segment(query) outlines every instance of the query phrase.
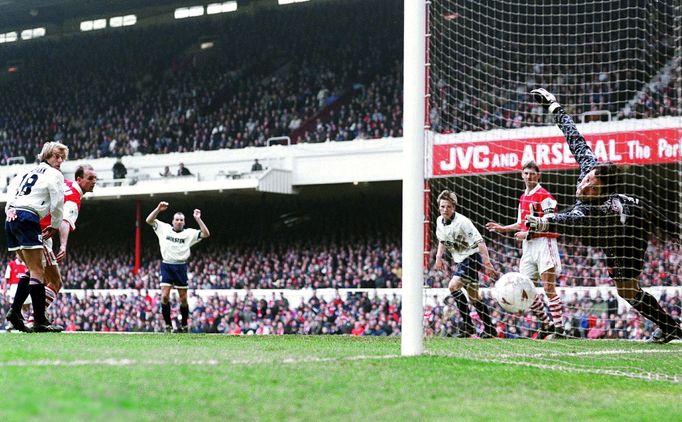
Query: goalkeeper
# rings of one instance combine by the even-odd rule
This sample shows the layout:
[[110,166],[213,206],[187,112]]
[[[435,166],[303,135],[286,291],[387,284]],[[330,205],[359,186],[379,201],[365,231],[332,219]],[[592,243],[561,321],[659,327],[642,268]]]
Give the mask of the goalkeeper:
[[547,217],[526,216],[526,225],[533,231],[544,232],[574,233],[591,246],[602,248],[606,256],[609,274],[615,282],[619,295],[641,314],[658,325],[649,342],[664,343],[682,337],[682,329],[672,316],[666,312],[652,295],[643,291],[639,283],[647,248],[650,219],[643,202],[636,198],[621,194],[622,178],[620,170],[614,163],[598,163],[594,153],[576,127],[573,121],[556,100],[555,96],[541,87],[531,91],[537,102],[548,108],[562,132],[572,153],[580,167],[576,193],[576,203],[566,211]]

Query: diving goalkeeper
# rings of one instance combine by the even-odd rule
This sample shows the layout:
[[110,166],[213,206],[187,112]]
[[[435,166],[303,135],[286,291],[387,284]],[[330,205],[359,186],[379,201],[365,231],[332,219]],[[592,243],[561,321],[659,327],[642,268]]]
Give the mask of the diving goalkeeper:
[[643,267],[650,229],[650,216],[642,200],[622,194],[622,178],[619,167],[612,163],[600,163],[570,117],[556,100],[555,96],[542,88],[531,91],[537,102],[546,107],[554,116],[555,121],[563,133],[570,149],[580,167],[576,193],[576,202],[569,210],[547,217],[526,216],[526,224],[532,231],[543,232],[575,233],[588,245],[601,248],[606,256],[609,273],[616,285],[618,294],[644,316],[659,326],[648,341],[663,344],[682,336],[682,329],[677,321],[663,309],[654,297],[641,289],[639,280]]

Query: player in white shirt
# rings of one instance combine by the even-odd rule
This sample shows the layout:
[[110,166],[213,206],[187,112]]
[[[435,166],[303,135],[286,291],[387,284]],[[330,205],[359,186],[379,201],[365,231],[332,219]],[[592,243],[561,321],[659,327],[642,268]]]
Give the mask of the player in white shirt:
[[446,266],[443,257],[446,250],[450,253],[453,265],[452,276],[448,286],[452,297],[460,312],[463,322],[462,337],[470,337],[475,334],[475,328],[470,317],[467,299],[462,289],[464,287],[484,326],[481,338],[488,338],[496,337],[496,330],[491,321],[489,308],[480,298],[478,290],[478,274],[482,264],[485,275],[495,278],[497,274],[490,259],[488,250],[480,233],[468,218],[456,212],[457,200],[456,194],[444,189],[438,197],[440,215],[437,220],[436,235],[439,241],[435,265],[435,270],[445,270]]
[[[88,164],[79,165],[75,172],[75,181],[64,179],[64,195],[63,218],[59,226],[59,234],[43,241],[44,252],[43,256],[44,278],[46,293],[46,309],[48,309],[56,298],[62,287],[62,277],[58,265],[66,258],[68,241],[71,231],[76,230],[76,222],[79,215],[82,199],[85,194],[93,191],[97,181],[97,175],[93,167]],[[41,227],[44,230],[52,224],[52,216],[49,214],[40,221]],[[25,304],[23,313],[25,319],[29,319],[27,315],[30,314],[30,297]],[[59,237],[59,252],[55,255],[53,248],[53,241],[54,237]]]
[[193,211],[193,216],[199,226],[200,230],[185,228],[185,215],[179,211],[174,214],[172,225],[163,222],[157,219],[158,214],[168,209],[169,203],[162,200],[146,219],[147,224],[152,226],[158,238],[162,257],[162,261],[160,265],[162,302],[162,310],[167,332],[172,331],[172,325],[170,307],[170,292],[172,287],[177,288],[180,299],[181,325],[175,332],[188,332],[188,322],[189,308],[187,296],[188,283],[187,270],[187,261],[190,255],[190,248],[202,240],[210,237],[210,232],[201,218],[201,212],[198,208]]
[[[19,282],[12,306],[6,317],[17,330],[30,331],[25,325],[21,313],[21,306],[30,294],[34,307],[34,324],[33,331],[42,332],[52,332],[61,331],[60,327],[51,325],[45,315],[45,295],[43,253],[43,239],[48,238],[57,233],[63,215],[64,193],[63,188],[64,178],[60,170],[61,165],[68,157],[68,147],[58,142],[46,142],[38,158],[42,161],[38,166],[12,180],[8,188],[8,195],[5,210],[6,216],[5,229],[9,251],[16,251],[28,268],[30,277],[22,277]],[[53,216],[53,223],[41,232],[40,219],[48,214]]]

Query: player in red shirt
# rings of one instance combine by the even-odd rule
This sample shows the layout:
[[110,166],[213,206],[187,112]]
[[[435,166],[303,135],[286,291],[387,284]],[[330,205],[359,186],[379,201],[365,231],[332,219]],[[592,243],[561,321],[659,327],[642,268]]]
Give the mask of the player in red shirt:
[[11,302],[14,296],[14,293],[19,282],[20,277],[26,274],[28,270],[25,264],[21,260],[17,252],[14,259],[8,263],[2,285],[2,290],[3,296],[6,295],[9,297],[9,302]]
[[[62,287],[62,279],[58,265],[66,258],[69,233],[76,229],[76,221],[78,217],[81,205],[81,200],[84,194],[93,191],[97,181],[97,174],[91,165],[85,164],[78,167],[75,173],[75,181],[64,179],[64,205],[63,219],[59,227],[59,250],[56,256],[53,250],[53,243],[52,238],[44,238],[43,248],[44,252],[43,256],[45,272],[46,289],[46,309],[52,304]],[[40,222],[42,230],[51,225],[51,215],[47,214]]]
[[551,215],[557,212],[557,202],[549,192],[539,184],[540,172],[538,165],[533,161],[528,161],[522,167],[522,175],[526,188],[525,192],[521,195],[517,219],[515,223],[505,226],[492,222],[487,223],[486,227],[489,231],[501,233],[515,232],[515,238],[523,243],[522,257],[519,264],[519,271],[533,280],[541,279],[544,290],[548,298],[551,317],[551,321],[545,310],[543,295],[537,295],[531,309],[542,323],[542,327],[539,334],[542,338],[552,336],[556,338],[563,337],[562,304],[555,287],[556,278],[562,269],[557,246],[558,233],[536,233],[530,232],[524,223],[528,215],[539,217]]

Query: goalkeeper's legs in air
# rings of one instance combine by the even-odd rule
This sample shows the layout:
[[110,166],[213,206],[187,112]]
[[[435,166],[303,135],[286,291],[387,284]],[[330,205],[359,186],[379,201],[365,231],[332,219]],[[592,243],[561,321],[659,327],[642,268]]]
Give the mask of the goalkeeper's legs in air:
[[639,280],[634,278],[615,279],[618,294],[629,303],[642,315],[657,325],[660,328],[655,331],[649,342],[660,343],[666,343],[673,340],[682,338],[682,329],[677,321],[663,309],[657,300],[650,294],[642,290],[639,284]]
[[448,287],[450,292],[450,296],[454,302],[459,311],[462,322],[462,326],[460,328],[460,337],[468,338],[474,335],[476,331],[470,316],[469,305],[466,295],[462,289],[464,285],[460,276],[454,276],[450,281]]

